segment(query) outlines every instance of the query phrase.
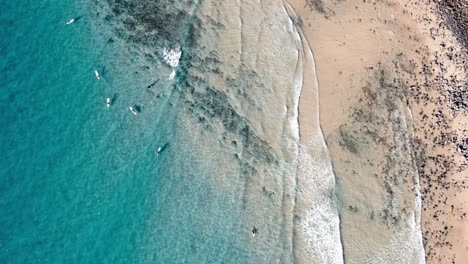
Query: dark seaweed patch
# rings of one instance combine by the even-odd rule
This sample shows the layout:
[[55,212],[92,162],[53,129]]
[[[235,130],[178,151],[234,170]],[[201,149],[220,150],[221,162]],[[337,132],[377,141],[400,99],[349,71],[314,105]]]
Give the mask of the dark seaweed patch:
[[[230,135],[225,137],[227,142],[235,141],[237,145],[243,148],[243,154],[252,157],[260,158],[269,163],[275,161],[276,159],[267,143],[257,136],[250,126],[247,120],[236,112],[234,107],[230,103],[226,94],[212,87],[206,86],[206,81],[200,81],[199,78],[193,78],[189,77],[189,87],[196,83],[202,82],[201,87],[188,89],[184,89],[183,92],[190,101],[188,109],[191,114],[198,119],[210,123],[217,122],[221,123],[225,130]],[[250,174],[256,170],[252,167],[245,164],[245,172]]]
[[[360,156],[356,159],[369,167],[369,171],[374,171],[373,176],[377,177],[384,191],[385,203],[377,211],[381,221],[390,227],[400,224],[402,219],[407,216],[412,203],[406,199],[415,198],[409,194],[415,191],[407,188],[409,182],[416,185],[417,173],[412,150],[408,145],[412,141],[403,107],[405,107],[407,88],[393,72],[386,70],[380,64],[368,70],[373,73],[366,82],[362,89],[363,92],[358,104],[353,110],[350,116],[353,121],[340,127],[339,132],[339,144],[351,153]],[[353,212],[358,212],[357,208],[349,205],[348,209]],[[372,219],[378,214],[373,213]]]
[[360,151],[360,147],[358,142],[358,138],[356,136],[356,132],[354,131],[349,131],[346,126],[341,126],[340,129],[340,139],[339,143],[349,151],[357,155]]
[[[201,42],[200,35],[204,34],[210,27],[223,28],[223,24],[211,18],[208,23],[203,23],[196,13],[197,4],[193,1],[180,1],[176,4],[172,1],[165,0],[155,1],[107,0],[98,15],[113,27],[117,37],[128,43],[134,44],[129,46],[133,53],[138,53],[150,63],[161,57],[162,48],[180,46],[183,54],[179,62],[177,77],[174,81],[173,91],[177,98],[171,105],[177,105],[177,109],[185,109],[203,128],[208,133],[222,134],[222,141],[237,151],[243,152],[241,156],[235,152],[233,156],[239,162],[243,175],[254,175],[257,171],[256,167],[260,160],[269,164],[277,164],[277,159],[268,143],[256,135],[246,118],[238,113],[231,103],[227,94],[211,84],[206,77],[210,74],[220,76],[234,96],[238,96],[247,101],[255,108],[255,101],[247,95],[246,90],[262,85],[260,78],[255,72],[240,68],[238,76],[227,78],[223,74],[218,55],[215,50],[207,51],[206,44]],[[215,131],[220,123],[225,131]],[[98,6],[103,2],[95,1]],[[138,47],[145,47],[144,52]],[[233,147],[232,141],[237,142]]]
[[[191,1],[179,1],[182,8],[176,9],[173,1],[164,0],[154,1],[113,0],[107,0],[108,5],[117,19],[121,19],[122,23],[129,32],[129,39],[146,45],[150,45],[161,39],[174,43],[179,43],[183,41],[183,36],[193,19],[193,17],[189,12],[193,7],[194,3]],[[139,26],[141,30],[134,32]]]
[[113,0],[101,1],[95,0],[96,15],[104,20],[108,26],[110,26],[115,34],[116,38],[125,41],[132,54],[142,52],[140,48],[143,47],[151,53],[143,52],[142,56],[150,63],[154,63],[156,58],[162,59],[162,54],[163,48],[175,48],[179,47],[187,49],[195,41],[197,37],[194,33],[193,28],[197,23],[197,17],[193,14],[196,7],[196,3],[192,1],[179,1],[175,5],[173,1],[163,0],[155,1]]

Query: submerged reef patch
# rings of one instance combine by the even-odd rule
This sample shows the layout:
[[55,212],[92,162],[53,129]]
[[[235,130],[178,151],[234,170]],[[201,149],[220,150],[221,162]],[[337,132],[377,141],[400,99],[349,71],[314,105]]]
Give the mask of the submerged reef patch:
[[[236,141],[234,157],[239,163],[245,175],[253,175],[256,171],[256,163],[261,160],[269,164],[278,164],[278,159],[267,142],[258,136],[252,128],[247,117],[243,116],[230,101],[230,97],[236,97],[240,100],[248,100],[248,106],[258,110],[254,99],[249,96],[246,90],[261,87],[262,81],[256,72],[239,65],[238,76],[225,76],[223,69],[224,65],[219,60],[217,51],[206,52],[207,43],[202,42],[200,35],[205,34],[210,27],[226,28],[222,23],[211,18],[210,23],[202,23],[203,14],[197,13],[197,8],[202,4],[197,1],[180,1],[176,3],[167,0],[155,1],[109,0],[95,2],[97,9],[96,15],[101,18],[112,27],[117,39],[126,42],[131,54],[138,54],[149,64],[166,65],[177,68],[177,77],[173,81],[170,89],[175,100],[172,104],[177,111],[184,110],[204,127],[205,132],[219,135],[224,144],[231,146],[230,142]],[[207,75],[215,75],[222,79],[223,83],[229,89],[223,90],[210,83]],[[213,131],[219,125],[223,126],[223,131]]]

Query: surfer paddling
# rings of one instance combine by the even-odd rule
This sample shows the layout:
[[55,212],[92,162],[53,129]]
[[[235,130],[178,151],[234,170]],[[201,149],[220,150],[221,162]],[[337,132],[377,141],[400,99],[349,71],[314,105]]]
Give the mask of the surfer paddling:
[[160,153],[161,155],[162,147],[159,147],[157,151],[156,152],[156,153],[159,157]]
[[132,107],[129,107],[129,109],[131,112],[132,113],[135,115],[137,115],[138,114],[136,110]]
[[147,89],[151,89],[159,80],[156,80],[156,81],[147,86]]
[[106,104],[108,108],[110,107],[111,103],[111,99],[110,98],[106,98]]

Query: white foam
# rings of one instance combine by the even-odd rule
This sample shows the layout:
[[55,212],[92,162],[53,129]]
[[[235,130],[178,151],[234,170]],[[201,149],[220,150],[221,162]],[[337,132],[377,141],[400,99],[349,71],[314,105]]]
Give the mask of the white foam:
[[175,77],[176,73],[175,70],[172,70],[172,71],[168,79],[171,80]]
[[180,47],[176,47],[178,48],[172,49],[164,48],[163,54],[164,58],[164,61],[170,65],[172,68],[177,67],[181,56],[182,52],[180,49]]
[[296,17],[293,9],[285,2],[285,7],[289,17],[289,24],[293,29],[293,33],[296,39],[299,60],[295,76],[293,91],[293,100],[296,108],[293,116],[295,120],[289,120],[294,134],[299,135],[299,103],[304,83],[305,70],[314,77],[308,79],[313,86],[307,88],[314,89],[316,103],[315,111],[307,114],[313,118],[311,122],[315,125],[314,135],[303,139],[304,143],[299,146],[298,161],[297,188],[295,213],[300,216],[295,224],[299,246],[294,248],[302,263],[343,263],[343,254],[340,236],[340,226],[337,206],[334,195],[335,181],[330,159],[328,155],[324,139],[319,126],[318,109],[318,86],[313,55],[305,38],[299,28],[294,27],[292,17]]
[[297,188],[301,191],[297,201],[301,204],[301,211],[295,213],[302,213],[300,218],[297,223],[297,227],[301,235],[301,239],[304,244],[304,248],[300,249],[299,254],[302,254],[304,261],[315,261],[310,263],[343,263],[343,254],[340,236],[339,218],[336,203],[333,197],[335,183],[333,174],[331,164],[326,155],[320,154],[325,148],[323,142],[317,137],[311,145],[316,146],[315,148],[301,146],[299,152],[299,175]]
[[289,116],[289,122],[292,134],[294,138],[298,141],[300,136],[299,127],[299,103],[303,80],[303,73],[302,68],[301,70],[296,72],[292,91],[293,103],[294,103],[293,114],[290,118]]
[[[300,136],[299,127],[299,104],[300,96],[302,89],[304,72],[303,71],[303,57],[301,60],[301,56],[299,50],[296,50],[296,55],[301,65],[295,72],[292,94],[294,106],[293,111],[293,115],[289,118],[289,122],[292,134],[294,138],[298,141]],[[295,35],[297,48],[301,48],[301,42],[300,44],[301,39],[299,34],[294,26],[292,19],[288,17],[288,27],[287,31],[291,32]]]

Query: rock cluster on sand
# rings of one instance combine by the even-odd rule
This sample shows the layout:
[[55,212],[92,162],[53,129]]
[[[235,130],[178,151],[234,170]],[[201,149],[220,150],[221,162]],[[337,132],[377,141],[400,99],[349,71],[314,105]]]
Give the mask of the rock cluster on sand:
[[468,253],[466,249],[467,239],[467,221],[465,217],[467,210],[467,181],[466,177],[468,162],[467,142],[468,134],[468,58],[467,54],[468,40],[467,36],[468,22],[468,6],[466,1],[434,1],[425,6],[428,13],[434,15],[431,20],[425,21],[425,27],[429,34],[427,43],[416,50],[421,56],[422,65],[418,74],[420,80],[411,88],[412,102],[415,124],[415,148],[418,158],[418,168],[421,181],[422,205],[422,224],[427,263],[460,263],[468,258]]

